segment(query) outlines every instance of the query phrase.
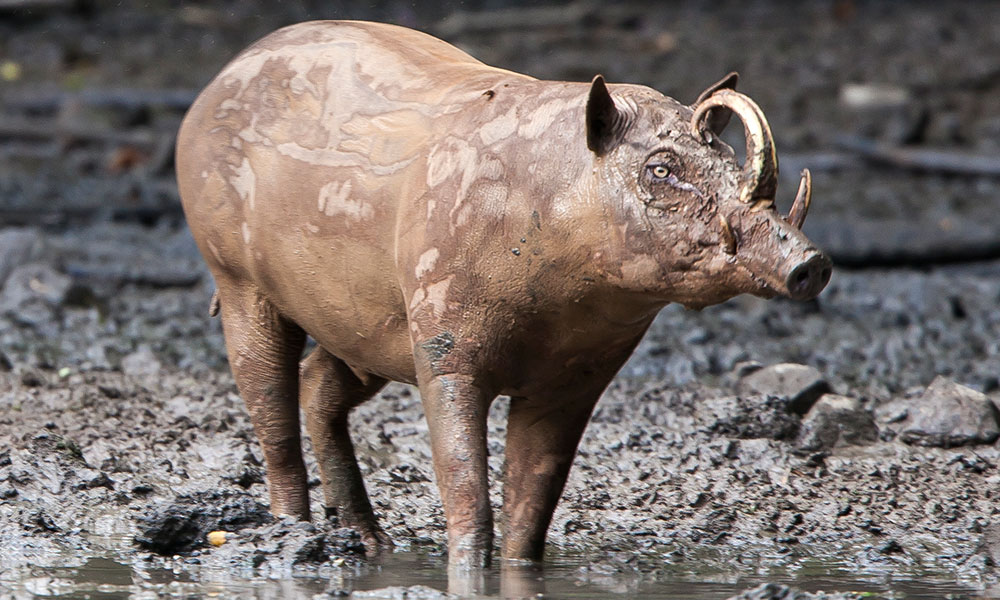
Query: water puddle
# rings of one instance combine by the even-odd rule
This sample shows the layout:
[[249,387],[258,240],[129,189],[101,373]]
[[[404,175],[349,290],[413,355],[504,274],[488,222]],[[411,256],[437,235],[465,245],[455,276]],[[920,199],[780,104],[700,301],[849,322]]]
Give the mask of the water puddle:
[[394,587],[423,586],[429,595],[409,594],[405,598],[435,597],[433,590],[448,591],[475,598],[620,599],[651,600],[722,600],[764,582],[785,583],[806,591],[857,592],[867,597],[915,600],[978,598],[982,592],[953,582],[894,579],[887,575],[851,575],[838,566],[830,568],[827,575],[818,574],[819,569],[810,569],[811,575],[777,576],[741,576],[738,571],[706,575],[619,570],[605,564],[603,568],[581,556],[562,554],[549,557],[543,570],[530,567],[495,568],[477,576],[448,573],[444,557],[427,553],[397,552],[374,564],[336,571],[333,577],[299,576],[276,579],[234,576],[231,572],[214,569],[148,569],[126,565],[109,558],[91,558],[78,567],[33,568],[17,573],[13,581],[9,572],[0,581],[0,598],[16,600],[31,598],[87,598],[96,600],[161,598],[260,599],[285,598],[311,600],[318,595],[333,592],[369,591],[364,598],[401,598],[400,592],[375,595],[370,591]]

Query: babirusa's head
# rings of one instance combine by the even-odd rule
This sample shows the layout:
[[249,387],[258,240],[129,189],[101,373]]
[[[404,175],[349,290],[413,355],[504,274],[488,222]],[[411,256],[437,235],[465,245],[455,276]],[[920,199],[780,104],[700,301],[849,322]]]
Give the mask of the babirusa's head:
[[[587,141],[595,163],[593,184],[601,197],[609,199],[619,237],[615,246],[622,250],[604,258],[602,268],[621,285],[693,307],[708,306],[744,292],[765,297],[780,295],[803,301],[817,296],[829,281],[832,262],[801,231],[811,200],[811,175],[804,169],[798,191],[788,215],[781,216],[775,208],[778,166],[773,137],[763,113],[754,101],[734,89],[738,77],[733,73],[704,91],[691,107],[684,105],[646,87],[625,85],[608,87],[599,75],[592,83],[587,104]],[[740,166],[732,149],[719,136],[734,114],[743,122],[746,141],[746,159]]]

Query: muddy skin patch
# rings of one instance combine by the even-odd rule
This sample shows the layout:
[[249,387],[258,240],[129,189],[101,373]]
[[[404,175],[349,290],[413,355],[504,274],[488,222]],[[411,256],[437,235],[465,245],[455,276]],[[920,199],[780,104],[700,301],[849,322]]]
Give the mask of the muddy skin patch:
[[532,212],[531,219],[532,223],[536,229],[541,230],[540,216],[538,211],[536,210]]
[[443,369],[441,363],[451,352],[454,347],[454,336],[449,332],[443,332],[423,342],[419,345],[424,352],[430,366],[432,374],[436,376],[445,374],[447,370]]

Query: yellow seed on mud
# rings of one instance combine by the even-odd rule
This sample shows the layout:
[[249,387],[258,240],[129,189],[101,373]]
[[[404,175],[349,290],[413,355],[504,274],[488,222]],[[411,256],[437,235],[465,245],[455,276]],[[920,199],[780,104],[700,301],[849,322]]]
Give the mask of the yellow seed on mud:
[[219,546],[223,545],[226,541],[227,537],[227,532],[223,531],[212,531],[207,534],[207,538],[208,542],[214,546]]
[[22,72],[22,68],[20,64],[11,60],[6,60],[1,62],[0,63],[0,79],[10,82],[20,79]]

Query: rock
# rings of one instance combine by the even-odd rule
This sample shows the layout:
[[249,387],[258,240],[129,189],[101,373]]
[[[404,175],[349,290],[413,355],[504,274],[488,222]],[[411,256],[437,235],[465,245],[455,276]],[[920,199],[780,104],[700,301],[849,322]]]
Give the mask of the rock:
[[114,482],[106,473],[100,472],[97,475],[85,482],[83,487],[86,489],[91,489],[101,487],[106,488],[110,490],[114,490]]
[[244,489],[249,489],[252,485],[265,483],[264,471],[259,467],[244,465],[238,465],[234,473],[223,477]]
[[8,483],[4,482],[5,483],[0,483],[0,500],[7,500],[15,498],[19,492]]
[[32,229],[13,228],[0,231],[0,289],[2,289],[6,280],[13,270],[23,264],[37,259],[41,256],[44,244],[44,239],[39,231]]
[[440,591],[426,586],[418,585],[404,587],[402,586],[395,586],[373,590],[361,591],[355,591],[351,593],[351,598],[357,598],[385,600],[444,600],[458,598],[459,596]]
[[881,554],[886,555],[903,553],[904,549],[902,545],[896,540],[889,540],[878,547],[878,552]]
[[733,371],[738,378],[744,378],[758,371],[764,367],[761,363],[750,360],[742,361],[735,364],[733,368]]
[[878,428],[871,414],[862,407],[859,399],[833,394],[824,394],[813,406],[802,420],[798,438],[796,445],[798,449],[811,452],[826,450],[842,445],[861,445],[873,443],[879,439]]
[[[332,521],[321,521],[316,523],[302,522],[290,517],[282,517],[266,525],[243,529],[234,534],[231,527],[218,531],[225,531],[225,543],[212,549],[212,561],[216,564],[233,564],[249,562],[255,569],[266,570],[272,573],[285,573],[294,568],[313,568],[330,564],[356,566],[364,555],[364,547],[357,532],[352,529],[339,527]],[[208,531],[203,538],[209,544]]]
[[764,438],[778,440],[791,440],[798,434],[801,419],[788,408],[789,401],[785,397],[752,395],[744,397],[733,396],[717,400],[699,407],[700,411],[713,413],[704,419],[710,423],[708,429],[713,433],[743,439],[757,439]]
[[267,508],[246,495],[209,491],[178,497],[172,503],[158,508],[150,515],[140,518],[138,526],[139,532],[135,539],[136,544],[145,549],[166,556],[190,551],[205,544],[209,532],[218,530],[233,531],[248,527],[254,527],[274,520]]
[[61,304],[72,285],[72,279],[44,263],[31,263],[16,267],[8,277],[0,295],[0,314],[8,314],[15,321],[25,325],[36,326],[52,321],[52,310]]
[[729,598],[729,600],[854,600],[862,598],[859,594],[851,593],[827,593],[823,592],[811,593],[801,591],[784,585],[773,583],[766,583]]
[[801,416],[807,413],[812,405],[823,395],[832,391],[829,384],[818,370],[809,366],[791,363],[782,363],[765,367],[752,371],[738,382],[737,391],[741,394],[756,394],[788,398],[788,410]]
[[158,374],[163,366],[149,347],[145,345],[141,345],[136,351],[126,356],[121,359],[121,370],[127,375],[135,377],[154,375]]
[[1000,523],[989,523],[983,527],[980,543],[979,552],[985,554],[994,565],[1000,565]]
[[903,106],[911,101],[911,94],[907,88],[888,84],[870,83],[848,83],[841,87],[839,97],[840,102],[843,106],[854,109],[863,109],[893,107]]
[[909,444],[947,448],[957,446],[993,443],[1000,436],[997,409],[991,400],[984,394],[940,375],[928,387],[922,396],[914,400],[909,411],[908,420],[900,433],[901,440]]

